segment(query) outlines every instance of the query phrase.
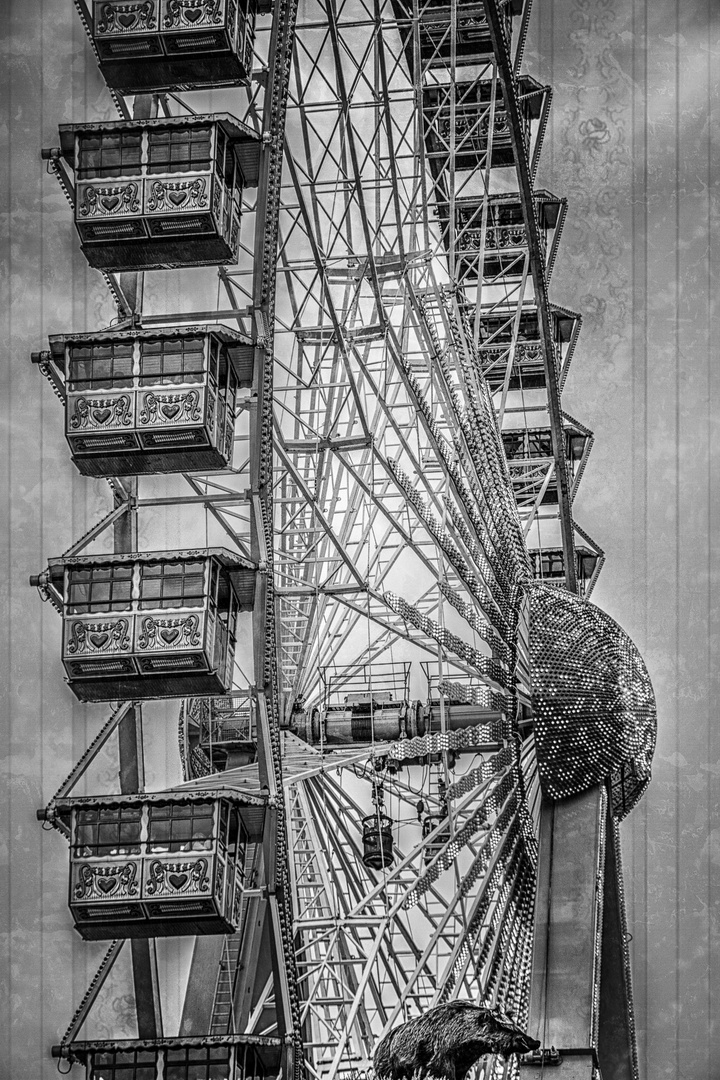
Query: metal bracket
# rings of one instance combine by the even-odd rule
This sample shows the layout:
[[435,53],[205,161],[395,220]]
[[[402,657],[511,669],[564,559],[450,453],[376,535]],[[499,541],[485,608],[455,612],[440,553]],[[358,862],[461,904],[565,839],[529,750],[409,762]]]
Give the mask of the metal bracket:
[[562,1060],[560,1052],[554,1047],[548,1048],[543,1048],[521,1056],[518,1059],[520,1066],[525,1066],[556,1067],[560,1065]]

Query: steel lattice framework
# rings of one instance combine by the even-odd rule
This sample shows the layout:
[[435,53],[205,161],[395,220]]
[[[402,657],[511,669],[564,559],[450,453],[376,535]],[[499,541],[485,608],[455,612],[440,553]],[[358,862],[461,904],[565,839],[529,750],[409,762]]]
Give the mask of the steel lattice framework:
[[[377,5],[307,4],[298,20],[286,126],[285,197],[280,214],[275,388],[277,625],[286,716],[306,738],[313,707],[323,705],[318,673],[331,668],[337,688],[366,672],[371,698],[378,663],[426,656],[435,683],[460,678],[464,692],[499,699],[503,741],[512,736],[516,704],[510,676],[517,651],[518,583],[530,573],[522,529],[500,440],[497,413],[485,379],[479,322],[470,312],[482,302],[483,274],[471,292],[458,287],[455,199],[473,193],[484,206],[480,245],[486,244],[493,136],[488,137],[470,177],[454,170],[463,141],[440,107],[419,111],[427,76],[452,86],[459,77],[453,60],[418,61],[422,13]],[[520,986],[528,987],[536,841],[519,762],[512,748],[476,756],[455,784],[445,764],[387,775],[363,764],[356,747],[347,766],[340,754],[323,755],[297,785],[286,775],[290,801],[294,902],[308,1063],[318,1077],[368,1069],[374,1040],[395,1023],[449,998],[492,996],[526,1011]],[[398,827],[398,861],[374,887],[362,862],[361,824],[376,799],[381,777],[385,809]],[[492,50],[480,63],[476,77],[492,91],[463,138],[483,145],[502,94]],[[530,254],[524,251],[519,281],[503,281],[493,307],[511,322],[528,289]],[[421,792],[432,828],[422,839],[415,810]],[[381,765],[389,747],[369,746],[362,753]],[[512,366],[512,343],[493,362]],[[342,776],[351,768],[351,779],[332,781],[331,762]],[[434,139],[442,154],[428,157]]]

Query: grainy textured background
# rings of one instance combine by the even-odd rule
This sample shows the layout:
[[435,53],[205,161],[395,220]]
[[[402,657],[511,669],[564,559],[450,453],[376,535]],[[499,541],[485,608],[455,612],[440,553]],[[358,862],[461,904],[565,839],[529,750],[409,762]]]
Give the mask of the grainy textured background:
[[594,429],[597,439],[576,505],[576,517],[606,549],[609,556],[594,599],[628,630],[648,662],[658,701],[659,735],[651,787],[623,830],[641,1067],[646,1079],[707,1080],[720,1076],[720,911],[720,738],[717,725],[719,391],[717,277],[719,196],[717,111],[720,74],[720,11],[716,1],[541,0],[535,5],[529,66],[556,91],[541,179],[570,200],[569,225],[561,246],[552,295],[585,313],[585,323],[564,400],[567,410]]
[[[719,959],[720,822],[718,818],[720,747],[716,716],[718,468],[718,330],[715,306],[718,208],[717,135],[713,126],[720,72],[720,19],[716,0],[535,0],[527,57],[528,70],[554,87],[554,105],[539,181],[570,200],[570,213],[553,282],[552,299],[582,311],[586,319],[565,395],[566,410],[594,429],[597,439],[577,502],[577,518],[609,553],[595,598],[632,635],[648,662],[658,697],[660,729],[653,784],[623,831],[642,1075],[647,1080],[716,1080],[720,1074]],[[98,328],[113,316],[100,276],[84,267],[63,195],[39,160],[39,147],[57,144],[57,123],[113,115],[70,0],[3,0],[0,182],[4,255],[0,280],[0,412],[6,465],[2,471],[3,617],[0,627],[5,683],[0,899],[2,946],[0,1077],[33,1080],[57,1075],[48,1049],[61,1035],[103,952],[103,945],[82,944],[70,928],[66,905],[67,853],[60,836],[43,832],[35,817],[96,731],[104,711],[77,705],[62,681],[59,663],[59,620],[27,586],[27,576],[81,535],[108,505],[105,485],[77,477],[67,461],[59,404],[29,362],[30,351],[43,347],[48,333]],[[183,948],[168,944],[161,960],[170,973],[183,970]],[[98,1033],[124,1005],[122,987],[98,1022]],[[112,778],[112,756],[99,761],[92,787]],[[176,769],[161,742],[149,767]]]

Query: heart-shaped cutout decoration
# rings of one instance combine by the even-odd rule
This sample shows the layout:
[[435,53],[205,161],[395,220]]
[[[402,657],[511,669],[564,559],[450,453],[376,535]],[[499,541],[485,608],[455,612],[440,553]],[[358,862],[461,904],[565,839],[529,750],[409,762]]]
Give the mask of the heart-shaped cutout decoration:
[[177,628],[169,628],[160,630],[160,637],[168,644],[172,644],[177,640],[180,634],[180,630]]
[[168,191],[168,197],[170,201],[174,206],[179,207],[187,200],[188,195],[187,191]]
[[161,410],[166,419],[172,420],[180,413],[180,404],[173,404],[171,405],[162,405]]
[[200,18],[203,12],[199,9],[189,9],[184,12],[185,19],[190,23],[195,24]]
[[111,409],[105,408],[103,409],[93,409],[93,418],[97,424],[103,424],[112,416]]
[[111,212],[120,204],[120,198],[117,196],[103,196],[100,201],[103,208],[109,212]]
[[97,887],[103,894],[108,895],[114,891],[117,886],[118,882],[117,878],[113,877],[102,877],[97,879]]
[[179,890],[188,882],[188,876],[185,872],[180,874],[172,874],[168,875],[168,880],[174,889]]
[[89,640],[94,647],[99,649],[106,645],[109,640],[109,635],[106,631],[102,633],[91,633],[89,636]]
[[121,26],[126,29],[130,28],[136,22],[136,15],[133,13],[119,13],[117,17]]

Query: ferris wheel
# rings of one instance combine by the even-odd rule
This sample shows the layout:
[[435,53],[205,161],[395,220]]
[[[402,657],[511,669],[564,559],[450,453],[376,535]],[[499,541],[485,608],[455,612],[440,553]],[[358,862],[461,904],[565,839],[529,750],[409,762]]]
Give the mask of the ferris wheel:
[[[561,393],[579,334],[580,315],[549,300],[548,290],[566,211],[565,199],[534,185],[552,93],[522,70],[531,4],[509,0],[303,0],[303,4],[220,0],[78,0],[77,5],[120,118],[62,126],[59,146],[42,152],[69,197],[83,253],[108,282],[119,316],[110,327],[55,336],[35,360],[64,404],[68,450],[82,475],[108,478],[112,505],[104,519],[32,581],[63,616],[62,665],[77,698],[112,713],[41,816],[70,841],[70,915],[85,940],[112,942],[55,1055],[85,1068],[88,1080],[208,1080],[277,1077],[366,1080],[379,1037],[434,1006],[458,999],[501,1006],[543,1043],[523,1064],[490,1056],[481,1067],[482,1077],[539,1076],[546,1066],[622,1080],[637,1076],[617,825],[648,784],[654,740],[654,703],[643,660],[617,625],[588,602],[604,553],[573,520],[572,504],[593,440],[589,429],[562,411]],[[142,743],[160,723],[162,699],[178,699],[182,782],[144,791]],[[166,938],[188,941],[183,1001],[172,1032],[164,1024],[160,948]],[[116,739],[122,790],[80,796],[73,790],[97,755]],[[125,978],[132,1007],[113,1031],[93,1020],[112,981]],[[169,550],[159,519],[170,506],[178,542]]]

